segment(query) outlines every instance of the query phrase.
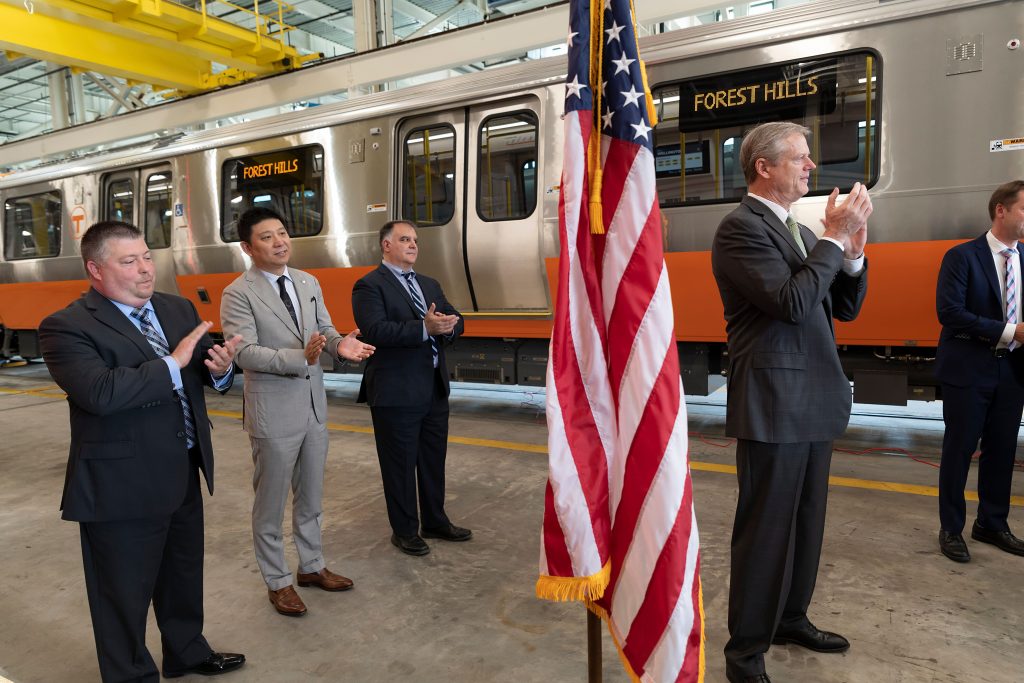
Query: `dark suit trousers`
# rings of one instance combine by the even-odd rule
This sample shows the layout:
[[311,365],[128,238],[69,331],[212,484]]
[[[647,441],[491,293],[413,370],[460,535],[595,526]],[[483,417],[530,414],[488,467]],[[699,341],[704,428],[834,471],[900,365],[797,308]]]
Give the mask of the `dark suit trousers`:
[[794,627],[807,622],[806,613],[814,590],[823,537],[832,442],[773,444],[739,439],[736,447],[739,493],[731,546],[731,577],[728,620],[730,635],[725,651],[728,669],[746,676],[764,673],[763,654],[768,650],[775,632],[780,625]]
[[160,676],[144,641],[149,605],[152,601],[161,636],[164,671],[182,670],[209,657],[212,650],[203,636],[203,504],[197,469],[191,469],[191,481],[181,506],[169,516],[105,522],[82,522],[80,528],[86,585],[102,680],[106,683],[159,681]]
[[[449,413],[448,399],[439,372],[435,368],[432,398],[428,404],[418,406],[370,407],[389,520],[393,532],[400,536],[411,536],[419,533],[421,519],[424,528],[438,528],[449,524],[444,509],[445,481],[445,466]],[[417,490],[419,494],[419,508],[422,515],[417,515]]]
[[995,383],[985,382],[963,388],[942,384],[943,412],[945,426],[939,480],[939,500],[941,529],[951,533],[961,533],[965,527],[966,507],[964,493],[972,457],[980,443],[981,454],[978,469],[978,501],[977,520],[984,528],[996,531],[1008,530],[1007,520],[1019,426],[1024,408],[1024,388],[1016,377],[1009,358],[999,360],[999,376]]

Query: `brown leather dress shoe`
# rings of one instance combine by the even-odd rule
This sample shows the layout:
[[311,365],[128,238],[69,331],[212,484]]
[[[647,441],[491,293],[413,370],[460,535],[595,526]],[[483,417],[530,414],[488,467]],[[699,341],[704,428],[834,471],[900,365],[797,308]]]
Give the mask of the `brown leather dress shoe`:
[[297,573],[297,584],[301,587],[316,586],[326,591],[345,591],[351,589],[354,584],[350,579],[332,572],[325,567],[316,573]]
[[292,616],[296,617],[304,615],[307,610],[305,605],[293,587],[289,585],[276,591],[268,589],[269,599],[278,613],[287,616]]

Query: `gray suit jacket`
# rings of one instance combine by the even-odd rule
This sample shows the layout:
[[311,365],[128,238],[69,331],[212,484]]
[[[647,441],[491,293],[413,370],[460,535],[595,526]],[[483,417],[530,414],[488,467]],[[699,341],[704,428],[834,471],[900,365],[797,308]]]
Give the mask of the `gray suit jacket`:
[[842,273],[843,253],[833,244],[821,241],[805,226],[799,227],[809,255],[804,261],[790,232],[767,206],[748,196],[720,223],[712,246],[712,267],[724,306],[730,363],[727,397],[727,435],[771,444],[834,440],[847,428],[852,400],[850,387],[837,355],[832,318],[848,322],[856,317],[866,296],[866,268],[855,277]]
[[265,438],[292,435],[305,430],[311,409],[320,424],[326,421],[326,400],[322,369],[319,364],[307,366],[304,354],[305,344],[315,330],[327,337],[326,351],[337,359],[337,346],[342,337],[333,326],[325,305],[319,282],[312,275],[293,268],[288,268],[300,305],[300,322],[303,328],[300,335],[276,289],[257,268],[252,267],[233,281],[222,293],[221,318],[225,339],[237,334],[243,338],[236,351],[235,364],[244,370],[243,427],[252,437]]

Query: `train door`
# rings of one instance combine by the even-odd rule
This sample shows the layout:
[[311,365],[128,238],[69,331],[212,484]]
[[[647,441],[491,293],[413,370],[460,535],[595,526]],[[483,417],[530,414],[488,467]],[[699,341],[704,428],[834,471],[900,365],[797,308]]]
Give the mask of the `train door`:
[[401,219],[413,221],[418,227],[419,255],[416,269],[440,280],[450,302],[460,311],[473,311],[473,304],[465,265],[463,244],[465,175],[465,110],[460,109],[419,116],[402,121],[398,126],[399,166],[397,174],[398,215]]
[[541,249],[541,224],[538,203],[538,179],[542,178],[538,144],[539,102],[534,96],[469,108],[467,117],[468,163],[465,232],[467,266],[477,312],[548,312],[549,304],[545,267]]
[[109,174],[103,178],[104,203],[103,208],[104,219],[123,221],[137,226],[143,233],[156,267],[157,278],[156,289],[163,292],[178,293],[171,244],[171,230],[173,210],[172,195],[172,174],[169,165],[163,164]]

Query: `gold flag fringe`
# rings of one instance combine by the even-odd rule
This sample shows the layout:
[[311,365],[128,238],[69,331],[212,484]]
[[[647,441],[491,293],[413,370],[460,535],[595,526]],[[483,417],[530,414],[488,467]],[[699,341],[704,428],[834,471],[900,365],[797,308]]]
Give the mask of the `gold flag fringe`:
[[[635,672],[625,655],[621,644],[611,626],[609,616],[605,609],[592,600],[584,600],[586,607],[604,622],[615,646],[621,662],[632,683],[642,683],[640,678]],[[700,640],[697,683],[705,683],[706,661],[705,654],[706,646],[705,611],[704,613],[702,583],[698,575],[698,609],[700,620]],[[554,577],[541,577],[545,578],[556,578]],[[606,564],[606,568],[611,566]]]
[[600,599],[603,595],[610,581],[610,560],[604,564],[600,571],[590,576],[582,577],[561,577],[546,575],[542,575],[538,578],[535,589],[538,598],[556,601],[581,601],[588,602]]

